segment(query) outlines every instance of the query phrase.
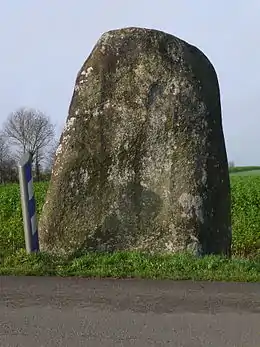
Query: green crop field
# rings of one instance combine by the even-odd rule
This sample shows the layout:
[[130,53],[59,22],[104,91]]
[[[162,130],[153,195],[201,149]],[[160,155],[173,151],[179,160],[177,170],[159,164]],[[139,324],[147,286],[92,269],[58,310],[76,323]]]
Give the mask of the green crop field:
[[260,166],[245,166],[241,167],[237,166],[239,167],[233,167],[229,168],[230,175],[249,176],[256,175],[260,175]]
[[[259,249],[260,233],[260,176],[256,175],[247,176],[239,175],[231,175],[232,214],[233,244],[233,254],[240,256],[247,257],[256,254]],[[1,227],[0,234],[0,250],[13,252],[24,247],[22,216],[19,191],[19,186],[16,184],[10,184],[12,185],[0,186],[0,197],[1,201],[0,218],[0,223]],[[35,194],[37,205],[37,212],[39,218],[48,186],[48,182],[34,183]]]
[[[24,240],[19,188],[18,184],[12,184],[0,187],[0,270],[0,274],[51,275],[68,275],[112,277],[134,277],[184,279],[248,281],[260,281],[260,175],[243,175],[241,170],[240,174],[231,175],[232,223],[233,240],[232,245],[233,260],[213,256],[200,259],[195,259],[189,255],[148,255],[129,252],[110,254],[86,254],[74,259],[64,260],[41,253],[37,255],[27,255],[24,250]],[[38,218],[40,216],[48,186],[48,181],[34,184]]]
[[260,170],[254,170],[250,171],[246,171],[236,172],[230,173],[231,176],[235,175],[242,176],[256,176],[254,175],[259,176],[260,174]]

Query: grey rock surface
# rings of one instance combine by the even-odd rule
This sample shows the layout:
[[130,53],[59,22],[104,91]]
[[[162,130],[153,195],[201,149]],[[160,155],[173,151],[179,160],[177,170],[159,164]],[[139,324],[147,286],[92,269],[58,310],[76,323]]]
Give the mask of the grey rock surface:
[[230,188],[227,159],[222,125],[219,86],[215,70],[207,58],[200,50],[178,38],[160,31],[138,28],[125,28],[104,33],[78,73],[66,125],[57,152],[50,185],[40,222],[40,242],[43,250],[68,254],[82,249],[99,251],[132,250],[171,252],[189,250],[197,254],[230,254],[231,238],[230,203]]

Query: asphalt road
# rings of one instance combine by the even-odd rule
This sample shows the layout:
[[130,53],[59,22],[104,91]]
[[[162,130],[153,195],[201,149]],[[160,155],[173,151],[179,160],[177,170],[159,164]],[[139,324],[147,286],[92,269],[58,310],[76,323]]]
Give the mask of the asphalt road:
[[141,280],[95,280],[70,278],[0,277],[0,347],[32,347],[67,346],[72,347],[83,346],[92,347],[136,346],[144,347],[148,346],[223,347],[227,346],[244,347],[260,347],[260,284],[236,284],[192,282],[184,282]]

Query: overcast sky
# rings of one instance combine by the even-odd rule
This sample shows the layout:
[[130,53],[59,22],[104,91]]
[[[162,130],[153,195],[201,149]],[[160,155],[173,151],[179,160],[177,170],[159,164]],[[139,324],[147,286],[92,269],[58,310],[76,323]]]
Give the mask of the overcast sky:
[[57,126],[58,133],[60,133],[65,122],[77,72],[87,57],[101,34],[108,30],[129,26],[149,27],[165,31],[175,35],[200,48],[212,62],[218,74],[221,92],[223,124],[229,160],[233,160],[238,165],[260,165],[260,115],[259,110],[260,88],[260,39],[260,0],[213,1],[205,0],[91,0],[0,0],[0,40],[1,44],[0,67],[0,118],[1,124],[9,113],[22,106],[37,108],[49,115]]

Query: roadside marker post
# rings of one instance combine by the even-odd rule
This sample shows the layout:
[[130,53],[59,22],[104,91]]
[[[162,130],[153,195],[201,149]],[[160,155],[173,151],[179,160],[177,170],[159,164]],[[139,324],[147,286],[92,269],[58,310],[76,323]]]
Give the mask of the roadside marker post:
[[20,159],[18,163],[19,180],[20,186],[20,191],[22,208],[24,229],[25,240],[26,248],[27,253],[30,253],[39,251],[39,244],[37,223],[36,214],[36,204],[34,196],[33,184],[32,169],[32,157],[30,153],[26,152]]

